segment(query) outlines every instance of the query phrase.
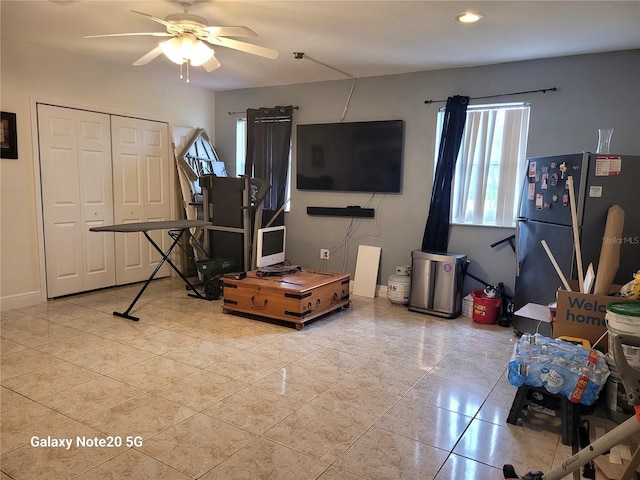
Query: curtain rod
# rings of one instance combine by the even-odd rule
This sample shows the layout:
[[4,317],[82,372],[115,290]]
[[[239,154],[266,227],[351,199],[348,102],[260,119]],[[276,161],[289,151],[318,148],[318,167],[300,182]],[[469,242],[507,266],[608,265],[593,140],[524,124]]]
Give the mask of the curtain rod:
[[[470,100],[482,99],[486,99],[499,97],[516,95],[532,93],[545,93],[548,91],[554,92],[558,90],[555,86],[551,88],[534,90],[509,93],[477,97],[470,97]],[[439,103],[443,103],[448,101],[446,100],[425,100],[424,103],[426,104]]]
[[[229,111],[228,114],[229,115],[245,114],[246,113],[246,109],[245,111]],[[293,106],[292,109],[297,110],[299,110],[300,107],[298,106]]]

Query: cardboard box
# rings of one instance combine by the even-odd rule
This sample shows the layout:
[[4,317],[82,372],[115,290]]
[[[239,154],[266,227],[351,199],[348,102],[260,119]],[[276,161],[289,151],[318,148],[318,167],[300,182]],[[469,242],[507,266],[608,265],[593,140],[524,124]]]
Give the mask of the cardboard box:
[[[611,303],[636,300],[610,296],[579,293],[577,283],[569,282],[576,291],[570,292],[563,290],[558,291],[556,318],[553,324],[553,337],[567,336],[588,339],[593,345],[607,329],[605,319],[607,305]],[[609,341],[605,338],[597,344],[606,353]],[[612,285],[610,292],[615,293],[620,291],[621,285]]]

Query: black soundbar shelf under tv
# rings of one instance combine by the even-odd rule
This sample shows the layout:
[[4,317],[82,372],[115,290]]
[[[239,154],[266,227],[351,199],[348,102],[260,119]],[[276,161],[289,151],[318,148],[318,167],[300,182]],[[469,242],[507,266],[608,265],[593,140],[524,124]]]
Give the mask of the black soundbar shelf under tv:
[[371,208],[362,208],[357,206],[341,207],[313,207],[307,207],[307,214],[315,216],[329,216],[352,217],[357,217],[374,218],[375,214],[375,209]]

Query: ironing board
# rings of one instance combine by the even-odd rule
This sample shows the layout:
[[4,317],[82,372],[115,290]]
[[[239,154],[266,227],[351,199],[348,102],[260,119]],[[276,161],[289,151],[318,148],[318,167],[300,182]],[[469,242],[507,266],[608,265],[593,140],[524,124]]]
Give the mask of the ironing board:
[[[120,224],[90,228],[89,231],[96,232],[143,233],[152,246],[159,252],[162,258],[135,298],[125,312],[118,312],[114,311],[113,315],[128,319],[134,321],[138,321],[138,318],[129,314],[148,286],[164,263],[167,262],[182,279],[193,293],[189,295],[202,299],[206,299],[206,297],[199,293],[196,289],[180,270],[176,267],[169,257],[173,250],[185,233],[191,235],[189,229],[211,225],[210,222],[199,220],[172,220],[168,221],[160,221]],[[148,232],[155,230],[168,230],[173,241],[168,249],[164,251],[153,241]]]

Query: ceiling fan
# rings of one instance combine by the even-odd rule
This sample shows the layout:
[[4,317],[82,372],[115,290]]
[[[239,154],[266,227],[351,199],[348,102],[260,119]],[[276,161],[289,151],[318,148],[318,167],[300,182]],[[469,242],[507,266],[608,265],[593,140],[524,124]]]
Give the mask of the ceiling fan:
[[180,2],[184,9],[183,13],[169,15],[164,20],[142,12],[132,11],[166,27],[166,32],[149,32],[91,35],[83,38],[92,38],[138,36],[172,37],[168,40],[164,41],[132,64],[136,66],[145,65],[163,53],[173,62],[181,66],[180,78],[183,78],[183,66],[186,66],[186,79],[189,83],[189,66],[202,66],[208,73],[222,66],[214,55],[214,50],[204,43],[237,50],[269,59],[276,59],[279,55],[278,51],[227,37],[257,37],[256,33],[244,26],[208,26],[207,20],[200,16],[189,13],[191,4],[186,2]]

